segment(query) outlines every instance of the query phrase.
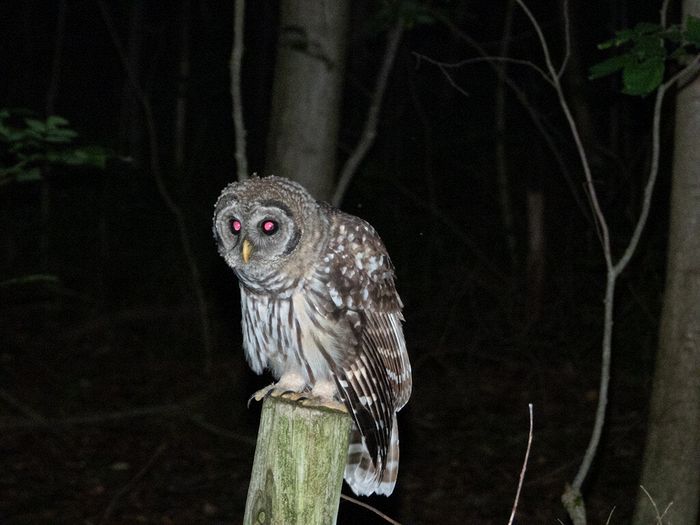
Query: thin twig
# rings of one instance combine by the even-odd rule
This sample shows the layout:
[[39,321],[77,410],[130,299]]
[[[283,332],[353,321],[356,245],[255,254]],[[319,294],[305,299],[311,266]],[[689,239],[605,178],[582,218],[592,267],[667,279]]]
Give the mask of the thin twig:
[[601,237],[601,242],[606,265],[606,281],[603,340],[602,344],[601,371],[598,402],[592,434],[581,464],[572,484],[561,497],[574,523],[585,523],[585,509],[580,491],[596,454],[605,420],[610,376],[614,303],[616,279],[626,266],[636,250],[638,242],[647,220],[658,169],[660,149],[659,135],[661,107],[667,89],[671,86],[692,67],[697,66],[695,61],[657,89],[653,123],[653,160],[645,189],[645,193],[640,214],[627,247],[617,263],[613,263],[613,258],[608,225],[598,199],[587,155],[583,146],[577,126],[569,107],[560,82],[562,70],[557,71],[553,63],[547,42],[539,24],[523,0],[516,0],[529,19],[539,39],[545,59],[546,66],[572,134],[584,173],[589,199]]
[[246,149],[246,132],[243,115],[243,106],[241,92],[241,65],[244,48],[244,34],[245,0],[235,0],[234,4],[233,27],[233,43],[230,61],[230,85],[232,101],[232,113],[235,135],[235,157],[237,165],[237,177],[240,182],[248,178],[248,169]]
[[[583,215],[588,218],[588,209],[581,199],[578,184],[574,182],[569,165],[556,143],[552,134],[545,125],[545,116],[535,108],[535,104],[531,103],[523,89],[496,63],[488,62],[500,81],[505,82],[515,95],[516,99],[527,113],[536,129],[541,135],[555,159],[577,205]],[[465,42],[483,57],[489,56],[484,48],[468,34],[455,25],[450,19],[438,11],[433,11],[432,15],[443,24],[456,36]],[[441,69],[442,73],[446,76],[451,85],[460,92],[466,95],[463,89],[454,82],[445,69]]]
[[660,515],[659,510],[655,501],[644,486],[640,484],[640,487],[647,497],[651,503],[654,509],[657,521],[657,525],[663,525],[663,518],[673,504],[673,501],[669,502],[669,503],[664,510],[664,512]]
[[[496,85],[494,107],[494,120],[496,136],[495,153],[496,175],[499,197],[499,202],[505,239],[512,265],[517,261],[516,251],[516,237],[514,231],[514,222],[510,191],[510,184],[506,148],[506,132],[507,112],[506,83],[504,79],[506,75],[507,63],[501,63],[498,70],[498,81]],[[499,52],[501,57],[509,57],[515,8],[515,0],[508,0],[503,27],[502,40]]]
[[530,453],[533,436],[533,403],[528,403],[529,415],[529,430],[527,446],[525,455],[519,478],[517,489],[508,525],[512,525],[514,523],[515,515],[521,491],[523,484]]
[[46,423],[46,418],[41,414],[30,406],[20,401],[3,389],[0,389],[0,399],[26,416],[35,424],[39,424],[42,425]]
[[212,364],[213,342],[207,303],[197,260],[194,254],[184,214],[166,187],[161,170],[161,166],[159,158],[159,142],[156,123],[149,98],[142,89],[137,77],[137,73],[131,66],[106,4],[104,0],[97,0],[97,4],[133,91],[143,110],[149,140],[150,160],[151,171],[159,193],[167,208],[173,216],[175,220],[185,258],[190,271],[191,284],[197,301],[204,354],[204,371],[207,375],[211,372]]
[[537,72],[548,84],[553,84],[549,74],[535,64],[528,60],[520,59],[509,57],[488,55],[466,59],[457,62],[447,63],[438,61],[418,53],[413,53],[416,57],[441,68],[448,68],[452,69],[461,67],[467,65],[481,63],[485,62],[490,63],[507,63],[525,66]]
[[58,11],[56,33],[53,48],[53,57],[51,67],[51,73],[49,79],[49,86],[47,90],[46,101],[46,118],[54,114],[55,101],[58,91],[64,44],[66,22],[67,4],[66,0],[61,0],[58,4]]
[[0,421],[0,430],[4,431],[13,430],[42,429],[50,429],[83,425],[92,425],[117,421],[142,417],[163,416],[178,416],[186,413],[203,399],[203,395],[198,395],[178,403],[139,407],[116,411],[58,418],[47,418],[39,415],[39,419],[31,416],[30,420],[8,421]]
[[232,439],[248,445],[255,446],[256,444],[256,439],[252,437],[243,435],[217,426],[208,422],[200,415],[192,415],[188,418],[192,423],[209,432],[215,435],[229,439]]
[[142,479],[155,464],[157,460],[167,448],[167,443],[163,441],[155,450],[145,465],[133,476],[129,482],[118,491],[110,501],[102,516],[99,524],[104,525],[108,522],[120,499],[134,489]]
[[359,166],[374,142],[376,135],[379,115],[385,90],[388,83],[388,79],[395,59],[403,31],[403,20],[399,19],[388,35],[386,48],[382,64],[376,80],[375,88],[372,96],[371,103],[360,140],[356,147],[343,166],[337,185],[332,198],[332,204],[337,207],[340,205],[349,185]]
[[[610,370],[613,312],[613,307],[616,278],[613,267],[608,225],[598,199],[588,158],[579,133],[577,125],[567,102],[561,83],[560,71],[554,66],[546,39],[538,22],[523,0],[516,0],[529,19],[539,39],[545,59],[545,65],[550,74],[560,105],[569,126],[583,170],[590,203],[592,208],[595,221],[601,234],[601,242],[607,270],[605,300],[604,329],[602,347],[602,355],[601,374],[597,409],[593,430],[587,449],[578,472],[572,484],[571,488],[575,493],[579,492],[595,456],[604,424],[608,397]],[[577,499],[569,498],[570,502]]]
[[571,54],[571,27],[569,12],[569,4],[568,0],[564,0],[563,5],[564,30],[565,50],[565,54],[561,64],[557,73],[557,77],[561,78],[568,64]]
[[640,215],[626,250],[615,265],[615,271],[618,275],[625,268],[636,249],[647,220],[656,179],[659,171],[660,153],[660,140],[661,129],[660,122],[662,105],[667,91],[672,87],[682,78],[698,68],[700,61],[700,55],[658,88],[655,99],[652,130],[652,156],[649,176],[645,187],[642,207]]
[[[615,286],[617,278],[625,268],[636,251],[640,237],[645,227],[649,213],[654,189],[658,173],[660,153],[660,124],[662,104],[668,89],[687,73],[697,67],[699,56],[696,60],[658,88],[654,108],[652,136],[652,160],[643,198],[642,207],[629,243],[617,263],[612,263],[612,254],[606,223],[600,222],[604,238],[604,250],[607,272],[601,376],[598,405],[593,430],[589,444],[573,484],[575,488],[580,489],[586,477],[596,453],[604,422],[607,402],[610,371]],[[587,182],[591,194],[589,195],[597,210],[600,210],[592,180],[589,167],[586,172]],[[602,210],[595,215],[602,218]]]
[[393,525],[401,525],[399,522],[391,518],[374,507],[366,503],[341,493],[340,497],[357,505],[371,511],[382,518],[389,523]]
[[660,11],[660,22],[662,27],[665,28],[667,23],[667,19],[668,7],[670,0],[663,0],[662,5]]
[[541,45],[545,60],[545,63],[550,73],[552,81],[558,81],[560,77],[553,63],[547,42],[541,27],[532,13],[523,0],[516,0],[530,21],[536,33]]

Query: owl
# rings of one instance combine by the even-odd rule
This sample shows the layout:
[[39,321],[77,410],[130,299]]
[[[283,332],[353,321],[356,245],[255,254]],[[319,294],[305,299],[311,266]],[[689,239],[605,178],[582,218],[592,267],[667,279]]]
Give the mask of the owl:
[[399,443],[396,413],[406,404],[411,394],[412,378],[402,327],[402,305],[394,284],[394,269],[381,239],[367,222],[316,200],[298,183],[274,176],[231,183],[224,189],[215,206],[214,233],[219,252],[238,277],[240,287],[244,352],[250,366],[258,375],[268,368],[277,382],[267,388],[275,392],[298,392],[313,399],[343,402],[353,420],[344,478],[356,495],[392,494],[398,473]]

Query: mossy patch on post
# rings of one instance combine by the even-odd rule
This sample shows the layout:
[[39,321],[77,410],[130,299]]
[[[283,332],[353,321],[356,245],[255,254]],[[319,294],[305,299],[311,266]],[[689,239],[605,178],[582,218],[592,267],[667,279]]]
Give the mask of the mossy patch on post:
[[280,397],[267,397],[263,403],[254,461],[245,510],[244,525],[321,525],[336,524],[344,468],[346,463],[351,419],[347,412],[321,406],[305,406],[301,403]]

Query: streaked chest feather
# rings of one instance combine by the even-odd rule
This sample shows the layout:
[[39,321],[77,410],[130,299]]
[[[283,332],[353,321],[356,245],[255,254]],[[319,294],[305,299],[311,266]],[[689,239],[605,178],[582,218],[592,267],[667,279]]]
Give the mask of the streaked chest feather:
[[286,372],[296,372],[306,378],[307,384],[311,387],[319,380],[327,380],[331,378],[331,368],[328,361],[334,362],[342,350],[342,331],[336,319],[326,313],[316,299],[317,296],[300,287],[287,298],[272,297],[268,295],[252,293],[241,287],[243,344],[246,357],[252,369],[259,374],[267,367],[276,379]]

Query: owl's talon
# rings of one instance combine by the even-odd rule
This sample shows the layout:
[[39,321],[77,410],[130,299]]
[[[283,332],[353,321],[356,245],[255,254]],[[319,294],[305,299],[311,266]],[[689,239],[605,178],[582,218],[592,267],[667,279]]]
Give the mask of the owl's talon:
[[301,402],[308,399],[308,395],[303,392],[298,392],[293,390],[277,388],[277,384],[272,384],[255,392],[249,399],[247,403],[248,408],[250,407],[250,403],[254,400],[258,401],[262,401],[267,398],[270,397],[285,399],[297,402]]
[[248,399],[247,405],[248,409],[250,407],[250,403],[254,400],[259,402],[264,400],[267,397],[271,395],[275,388],[275,383],[272,384],[257,391]]

